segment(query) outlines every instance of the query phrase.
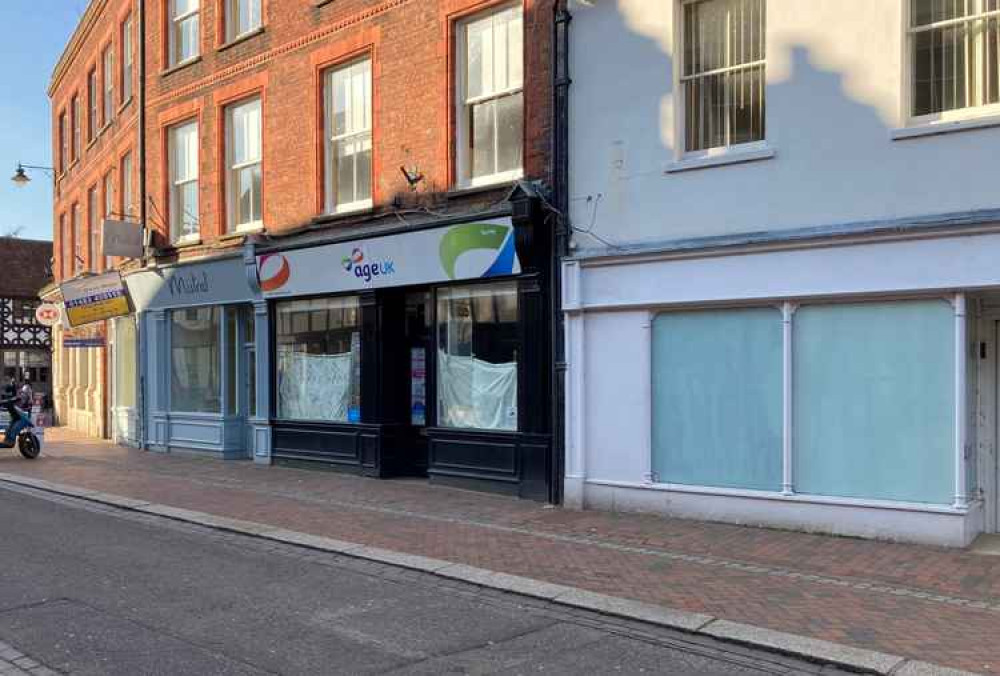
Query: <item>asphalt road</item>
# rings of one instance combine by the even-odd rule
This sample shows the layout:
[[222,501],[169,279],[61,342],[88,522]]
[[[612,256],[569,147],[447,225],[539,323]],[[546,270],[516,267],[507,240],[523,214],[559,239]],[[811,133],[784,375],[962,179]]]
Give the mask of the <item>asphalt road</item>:
[[494,674],[741,674],[830,673],[820,667],[768,654],[447,581],[429,575],[212,530],[27,490],[0,487],[0,640],[56,671],[78,674]]

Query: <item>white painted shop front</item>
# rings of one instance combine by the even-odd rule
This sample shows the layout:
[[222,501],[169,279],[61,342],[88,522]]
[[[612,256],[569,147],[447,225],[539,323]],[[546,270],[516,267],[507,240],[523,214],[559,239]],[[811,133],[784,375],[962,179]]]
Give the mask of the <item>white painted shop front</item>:
[[927,231],[839,240],[711,250],[569,259],[564,268],[568,360],[566,498],[568,505],[657,512],[671,515],[869,537],[962,546],[984,530],[997,531],[997,324],[1000,314],[1000,234],[986,227],[975,230]]

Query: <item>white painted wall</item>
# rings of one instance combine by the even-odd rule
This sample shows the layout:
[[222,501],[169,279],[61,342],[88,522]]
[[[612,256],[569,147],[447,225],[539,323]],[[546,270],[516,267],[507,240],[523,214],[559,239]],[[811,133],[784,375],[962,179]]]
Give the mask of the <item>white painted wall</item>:
[[[892,141],[890,131],[907,124],[902,115],[905,0],[768,0],[767,53],[767,141],[777,155],[764,161],[667,174],[664,167],[677,159],[679,125],[673,85],[675,0],[571,0],[571,85],[570,89],[571,215],[576,228],[592,229],[602,239],[616,244],[664,242],[675,239],[817,226],[1000,207],[996,165],[1000,144],[1000,128],[996,127]],[[601,248],[600,240],[577,233],[574,240],[582,248]]]

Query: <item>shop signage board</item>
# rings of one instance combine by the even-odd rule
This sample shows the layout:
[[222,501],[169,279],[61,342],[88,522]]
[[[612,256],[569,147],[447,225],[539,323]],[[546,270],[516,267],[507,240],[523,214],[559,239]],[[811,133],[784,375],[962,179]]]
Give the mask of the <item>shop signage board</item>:
[[145,270],[129,275],[125,278],[132,300],[137,310],[163,309],[167,308],[240,303],[248,301],[252,298],[245,265],[242,258],[229,258],[215,261]]
[[141,258],[143,254],[142,237],[142,229],[139,223],[107,219],[103,221],[102,230],[103,237],[102,241],[104,254],[111,256],[120,256],[128,258]]
[[60,287],[64,302],[66,318],[70,326],[76,327],[130,314],[130,306],[126,290],[119,273],[117,271],[64,282]]
[[83,327],[65,329],[63,335],[63,346],[67,348],[83,348],[104,347],[106,344],[106,336],[103,324],[91,324]]
[[516,275],[522,271],[515,251],[514,228],[509,218],[501,218],[294,250],[260,255],[256,260],[261,292],[268,298],[351,291]]

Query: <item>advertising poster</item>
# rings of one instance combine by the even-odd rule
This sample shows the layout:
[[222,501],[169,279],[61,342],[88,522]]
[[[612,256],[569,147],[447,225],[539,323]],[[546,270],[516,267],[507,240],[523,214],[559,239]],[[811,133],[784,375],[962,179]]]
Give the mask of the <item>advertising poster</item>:
[[64,299],[66,318],[71,327],[76,327],[130,314],[130,303],[120,275],[117,271],[75,280],[61,284],[60,288]]

